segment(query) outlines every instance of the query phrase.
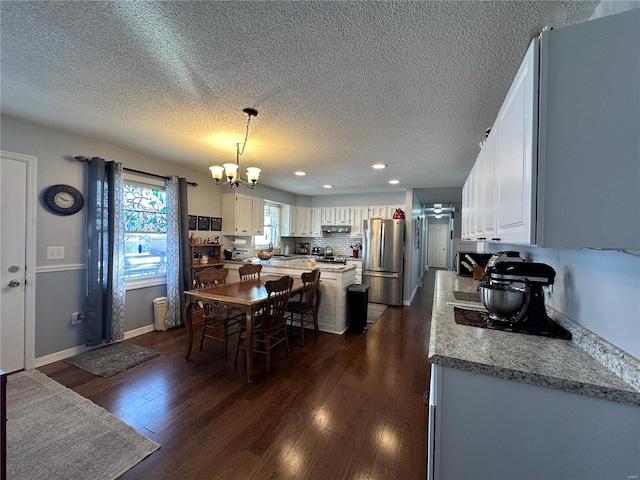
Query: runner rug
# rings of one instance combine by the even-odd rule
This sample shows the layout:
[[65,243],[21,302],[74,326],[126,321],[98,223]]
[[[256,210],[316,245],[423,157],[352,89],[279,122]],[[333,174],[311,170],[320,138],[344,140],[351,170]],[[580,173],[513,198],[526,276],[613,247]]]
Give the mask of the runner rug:
[[372,303],[368,303],[367,320],[367,324],[375,324],[379,317],[383,314],[388,305]]

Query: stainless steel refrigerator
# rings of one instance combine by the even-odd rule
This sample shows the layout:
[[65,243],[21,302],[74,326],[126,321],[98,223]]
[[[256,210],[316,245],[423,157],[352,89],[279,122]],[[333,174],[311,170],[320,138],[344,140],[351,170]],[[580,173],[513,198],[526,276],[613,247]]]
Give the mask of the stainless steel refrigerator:
[[363,278],[363,284],[369,285],[369,302],[391,305],[402,305],[403,283],[405,219],[386,219],[374,218],[364,221],[363,242],[363,258],[362,262]]

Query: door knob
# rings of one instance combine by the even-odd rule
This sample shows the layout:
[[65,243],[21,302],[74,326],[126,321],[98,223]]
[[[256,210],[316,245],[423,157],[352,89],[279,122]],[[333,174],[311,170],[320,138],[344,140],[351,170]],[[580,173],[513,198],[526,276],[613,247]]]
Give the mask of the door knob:
[[12,280],[8,282],[9,287],[16,287],[20,286],[20,282],[16,280]]

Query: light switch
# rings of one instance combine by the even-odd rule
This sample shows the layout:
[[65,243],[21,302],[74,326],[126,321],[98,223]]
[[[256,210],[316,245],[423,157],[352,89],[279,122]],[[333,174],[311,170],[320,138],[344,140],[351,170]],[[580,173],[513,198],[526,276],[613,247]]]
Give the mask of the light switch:
[[65,258],[65,247],[63,246],[48,246],[47,249],[47,259],[56,260],[60,260]]

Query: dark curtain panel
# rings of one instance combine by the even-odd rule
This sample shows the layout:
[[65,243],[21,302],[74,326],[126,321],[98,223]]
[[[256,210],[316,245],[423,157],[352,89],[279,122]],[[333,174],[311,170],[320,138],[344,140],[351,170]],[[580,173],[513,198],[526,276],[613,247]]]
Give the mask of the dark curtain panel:
[[111,267],[113,256],[113,245],[110,240],[113,236],[114,221],[112,213],[114,197],[109,185],[113,185],[114,166],[113,162],[105,162],[102,158],[93,157],[88,166],[87,213],[87,297],[85,321],[85,343],[89,346],[101,344],[104,339],[108,343],[111,339],[111,312],[112,278]]
[[[188,224],[188,213],[187,182],[185,178],[179,178],[178,184],[179,192],[179,201],[180,257],[180,293],[192,288],[190,268],[191,263],[190,252],[190,244]],[[180,315],[182,316],[186,299],[182,293],[180,296]]]

